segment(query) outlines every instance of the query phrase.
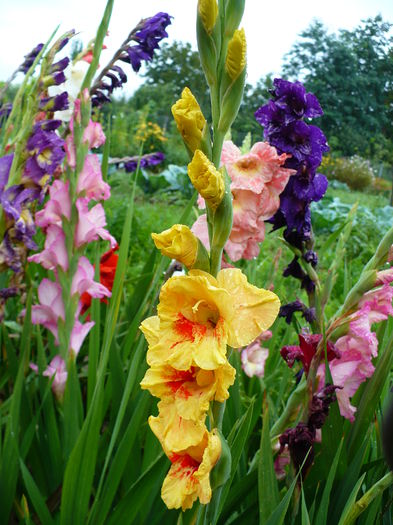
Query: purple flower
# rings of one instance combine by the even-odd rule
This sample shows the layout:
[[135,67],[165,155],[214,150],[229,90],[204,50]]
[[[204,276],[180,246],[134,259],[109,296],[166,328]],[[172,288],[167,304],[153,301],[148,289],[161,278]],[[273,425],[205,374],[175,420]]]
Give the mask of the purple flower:
[[49,111],[53,112],[60,111],[68,109],[69,105],[68,94],[65,90],[64,92],[60,94],[53,97],[47,97],[40,100],[39,108],[44,111]]
[[303,85],[299,82],[295,82],[293,83],[283,79],[276,78],[273,83],[274,87],[271,93],[274,95],[277,106],[282,109],[287,116],[287,123],[291,115],[293,116],[293,120],[299,119],[304,117],[309,118],[315,118],[323,115],[322,109],[316,97],[311,93],[307,93]]
[[279,317],[285,318],[286,323],[290,324],[293,316],[295,312],[301,312],[303,317],[305,318],[307,322],[312,323],[315,319],[315,308],[307,308],[298,298],[296,300],[290,303],[281,306],[279,312]]
[[64,58],[55,63],[52,64],[50,68],[50,72],[53,74],[54,73],[63,71],[68,67],[70,60],[68,57],[64,57]]
[[10,154],[0,158],[0,199],[1,199],[3,192],[4,189],[8,181],[9,174],[13,160],[14,156],[14,154]]
[[288,446],[291,458],[297,473],[303,465],[303,477],[307,472],[313,463],[314,457],[313,445],[315,440],[316,433],[313,427],[310,428],[306,423],[301,422],[294,428],[288,429],[279,437],[280,447],[280,453],[284,450],[285,446]]
[[12,186],[3,192],[0,202],[7,217],[12,218],[14,223],[13,230],[15,239],[21,242],[29,249],[36,249],[37,246],[33,239],[36,231],[34,222],[27,205],[36,200],[40,194],[40,190],[37,188],[26,188],[22,185],[15,185],[17,186]]
[[116,62],[119,59],[124,62],[129,63],[134,71],[138,72],[143,62],[148,62],[152,60],[155,51],[159,46],[160,41],[168,35],[165,29],[171,22],[171,18],[167,13],[161,12],[152,17],[141,21],[135,30],[131,32],[126,41],[115,55],[111,62],[104,69],[91,89],[92,101],[92,105],[96,107],[110,101],[110,96],[114,89],[120,88],[123,84],[127,82],[127,77],[124,71]]
[[31,51],[26,56],[25,54],[25,59],[23,63],[19,66],[18,71],[22,71],[25,75],[33,64],[36,58],[42,49],[44,44],[40,43]]
[[342,388],[337,386],[328,384],[319,392],[314,394],[312,400],[310,408],[308,425],[318,429],[322,428],[323,425],[327,417],[328,417],[330,404],[337,399],[335,393],[336,389],[340,389]]
[[56,169],[61,163],[63,160],[65,155],[64,146],[64,141],[55,132],[43,130],[41,126],[34,129],[27,143],[27,149],[35,158],[39,167],[44,170],[45,174],[53,174]]
[[152,60],[155,51],[159,46],[160,41],[168,35],[165,29],[171,22],[171,17],[166,13],[160,12],[152,17],[142,21],[140,28],[133,37],[135,43],[127,48],[124,55],[119,58],[124,61],[130,63],[134,71],[138,72],[141,66],[142,61],[148,61]]
[[314,267],[316,267],[318,262],[318,258],[317,253],[311,250],[308,250],[303,256],[304,260],[313,266]]
[[[164,161],[165,157],[164,153],[160,152],[154,152],[156,153],[146,154],[140,158],[140,168],[146,168],[156,166]],[[137,169],[138,163],[138,157],[134,157],[124,163],[124,168],[127,173],[133,172]]]

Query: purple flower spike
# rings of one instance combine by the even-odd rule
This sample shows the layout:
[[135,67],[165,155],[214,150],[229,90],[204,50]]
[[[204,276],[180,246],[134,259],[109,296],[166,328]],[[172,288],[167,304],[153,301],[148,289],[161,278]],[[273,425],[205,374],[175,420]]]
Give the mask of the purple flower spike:
[[25,59],[23,63],[19,66],[18,71],[22,71],[25,75],[33,64],[38,55],[42,49],[44,44],[40,42],[29,54],[25,55]]

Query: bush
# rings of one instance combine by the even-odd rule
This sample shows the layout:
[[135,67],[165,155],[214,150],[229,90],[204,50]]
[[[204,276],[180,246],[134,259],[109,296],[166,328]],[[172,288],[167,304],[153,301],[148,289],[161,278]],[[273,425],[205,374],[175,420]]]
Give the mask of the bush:
[[357,190],[363,190],[372,184],[374,180],[374,173],[371,165],[369,161],[357,155],[347,158],[335,158],[327,155],[323,160],[320,170],[330,179],[337,180],[347,184],[350,189]]

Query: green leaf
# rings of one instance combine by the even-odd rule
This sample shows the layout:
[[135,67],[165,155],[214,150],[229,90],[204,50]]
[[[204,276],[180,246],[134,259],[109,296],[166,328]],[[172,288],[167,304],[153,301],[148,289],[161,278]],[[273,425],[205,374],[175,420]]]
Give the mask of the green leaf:
[[107,475],[104,477],[104,469],[102,478],[105,482],[102,487],[102,496],[100,489],[97,492],[88,523],[96,525],[105,523],[123,474],[140,430],[142,423],[147,416],[146,412],[149,405],[150,397],[147,392],[142,392],[138,397],[135,410],[128,426],[124,433],[121,441],[114,457]]
[[344,440],[342,439],[338,448],[335,456],[330,470],[328,476],[322,496],[316,518],[315,525],[325,525],[328,523],[327,521],[329,506],[330,497],[331,491],[335,477],[338,464]]
[[12,395],[10,411],[6,427],[4,443],[2,450],[0,469],[0,506],[3,523],[8,523],[8,521],[15,495],[18,477],[19,463],[19,448],[18,443],[20,431],[20,420],[21,402],[23,391],[25,370],[28,366],[29,361],[31,337],[31,314],[32,290],[30,288],[27,299],[26,310],[21,341],[21,357],[19,361],[19,367]]
[[277,507],[274,510],[267,521],[266,520],[266,525],[282,525],[284,522],[285,516],[287,512],[292,495],[297,482],[297,476],[296,476],[285,495],[281,500]]
[[277,506],[279,502],[279,495],[276,474],[274,468],[274,464],[270,437],[269,410],[267,402],[265,397],[263,404],[263,420],[258,467],[258,488],[259,510],[259,523],[264,524]]
[[304,491],[302,485],[301,498],[301,525],[311,525],[310,517],[309,516],[305,499]]
[[248,438],[252,430],[251,425],[252,417],[255,404],[255,400],[253,400],[244,415],[242,416],[237,433],[232,442],[228,442],[231,451],[232,461],[231,474],[228,481],[221,487],[214,491],[212,499],[209,505],[209,514],[211,518],[210,522],[214,525],[217,521],[220,515],[229,492],[230,487],[233,481],[243,451]]
[[41,522],[46,525],[54,525],[54,521],[51,516],[45,502],[45,500],[40,491],[29,471],[22,460],[22,459],[19,460],[23,479],[25,486],[31,501],[38,516]]
[[357,494],[363,482],[366,475],[366,473],[365,472],[357,482],[352,491],[345,506],[339,522],[338,525],[342,525],[346,524],[347,517],[349,516],[352,508],[357,496]]
[[[164,475],[168,469],[168,460],[162,452],[150,466],[130,488],[114,509],[105,525],[113,525],[137,523],[135,520],[139,512],[147,513],[160,487]],[[145,523],[145,521],[140,521],[140,523]]]

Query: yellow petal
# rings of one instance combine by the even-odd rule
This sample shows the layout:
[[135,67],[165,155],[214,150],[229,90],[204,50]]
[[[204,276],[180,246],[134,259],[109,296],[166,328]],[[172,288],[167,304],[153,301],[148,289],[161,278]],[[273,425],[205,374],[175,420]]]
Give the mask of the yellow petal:
[[149,416],[149,422],[150,428],[159,440],[167,456],[172,452],[178,452],[196,445],[201,442],[206,431],[205,422],[206,415],[202,414],[198,420],[185,419],[179,416],[175,405],[169,401],[163,400],[158,403],[159,411],[158,417]]
[[207,33],[210,34],[216,22],[218,14],[218,7],[217,0],[198,0],[198,11],[202,21],[204,27]]
[[214,164],[209,160],[203,152],[197,149],[194,154],[192,161],[188,165],[188,174],[193,185],[211,208],[216,209],[223,199],[225,191],[225,185],[224,178],[221,172],[215,168]]
[[277,317],[280,305],[279,298],[273,292],[259,288],[247,282],[246,276],[238,269],[230,269],[222,269],[217,276],[217,281],[220,287],[224,288],[230,293],[232,301],[230,306],[227,310],[225,319],[228,327],[228,344],[235,348],[248,345],[262,332],[267,330],[272,324]]
[[244,29],[235,30],[233,36],[228,45],[228,48],[225,65],[226,70],[231,79],[234,80],[241,74],[244,69],[246,65],[246,39]]
[[203,131],[206,124],[206,121],[198,103],[189,88],[185,87],[183,91],[181,97],[171,108],[177,127],[184,141],[192,152],[199,148],[202,140]]
[[188,268],[191,268],[194,264],[197,256],[198,246],[198,240],[187,226],[181,224],[177,224],[159,234],[153,233],[151,234],[156,247],[160,250],[162,254],[178,261],[183,264]]
[[160,340],[159,327],[160,322],[158,316],[152,316],[147,318],[141,323],[140,328],[144,335],[149,345],[154,345]]

